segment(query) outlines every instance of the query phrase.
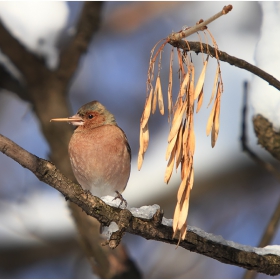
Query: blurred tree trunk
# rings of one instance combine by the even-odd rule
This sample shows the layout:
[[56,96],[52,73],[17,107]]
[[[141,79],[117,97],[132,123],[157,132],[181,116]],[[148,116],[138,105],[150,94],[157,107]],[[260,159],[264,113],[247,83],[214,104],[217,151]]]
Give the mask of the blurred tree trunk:
[[[75,181],[70,164],[68,153],[68,144],[74,129],[68,125],[63,125],[59,126],[50,124],[50,119],[54,117],[63,117],[72,115],[69,105],[68,96],[68,91],[73,76],[77,71],[81,57],[86,52],[93,37],[98,31],[101,22],[102,2],[85,2],[76,27],[76,32],[72,39],[65,48],[61,51],[58,68],[52,71],[46,67],[45,61],[27,50],[19,41],[14,38],[0,21],[0,47],[3,53],[8,56],[12,63],[16,66],[23,76],[25,83],[20,83],[6,71],[4,67],[0,65],[0,70],[3,74],[0,80],[0,86],[4,89],[10,90],[17,94],[20,98],[30,103],[40,123],[41,129],[50,147],[51,152],[50,157],[51,161],[71,180]],[[80,239],[80,243],[92,267],[94,273],[103,278],[111,278],[118,277],[123,278],[128,275],[131,278],[140,278],[140,273],[127,254],[125,249],[121,246],[114,251],[106,247],[100,245],[102,241],[99,231],[99,223],[93,218],[84,213],[78,206],[70,202],[69,205],[79,233]]]

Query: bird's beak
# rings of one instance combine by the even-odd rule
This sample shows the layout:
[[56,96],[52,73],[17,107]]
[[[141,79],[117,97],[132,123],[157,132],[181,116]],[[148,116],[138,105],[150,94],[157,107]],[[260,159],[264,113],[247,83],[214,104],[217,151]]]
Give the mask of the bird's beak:
[[84,121],[80,116],[76,114],[77,115],[71,116],[73,117],[63,118],[55,118],[50,120],[50,122],[54,121],[59,122],[66,122],[71,123],[71,124],[76,126],[83,125]]

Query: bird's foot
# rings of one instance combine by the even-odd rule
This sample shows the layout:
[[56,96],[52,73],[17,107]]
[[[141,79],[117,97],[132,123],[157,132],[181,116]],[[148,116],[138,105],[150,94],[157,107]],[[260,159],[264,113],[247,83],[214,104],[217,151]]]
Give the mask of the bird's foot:
[[121,201],[120,206],[119,204],[119,208],[124,202],[126,208],[127,206],[127,201],[122,197],[124,196],[120,195],[122,194],[117,191],[115,191],[117,195],[116,196],[113,200],[120,199]]

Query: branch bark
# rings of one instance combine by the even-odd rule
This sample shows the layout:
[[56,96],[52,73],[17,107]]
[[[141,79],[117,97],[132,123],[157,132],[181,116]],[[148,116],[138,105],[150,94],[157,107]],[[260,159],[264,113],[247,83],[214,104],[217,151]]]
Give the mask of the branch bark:
[[26,90],[17,79],[12,76],[3,65],[0,64],[0,78],[1,76],[0,83],[0,88],[1,88],[8,91],[16,93],[22,100],[24,100],[28,101],[28,96]]
[[189,28],[187,28],[178,32],[172,32],[168,37],[169,40],[176,40],[176,41],[189,36],[199,31],[203,30],[207,28],[206,26],[223,15],[224,15],[231,11],[233,7],[231,6],[233,5],[229,5],[223,7],[222,11],[219,12],[206,20],[205,21],[201,19],[197,24]]
[[58,68],[56,72],[59,77],[67,84],[77,70],[81,55],[86,52],[92,39],[93,34],[95,34],[99,29],[101,21],[101,16],[102,2],[85,2],[78,22],[76,28],[76,32],[74,37],[68,46],[61,52],[60,59],[60,63]]
[[[30,169],[38,178],[54,187],[73,203],[71,207],[74,211],[74,216],[81,234],[85,234],[83,239],[92,238],[91,224],[92,219],[85,222],[85,216],[81,209],[104,224],[109,224],[113,221],[119,224],[120,232],[112,235],[109,244],[112,248],[119,243],[124,232],[128,232],[142,236],[147,239],[152,239],[176,245],[177,241],[172,239],[172,228],[161,223],[162,215],[159,210],[150,221],[132,216],[129,211],[111,207],[89,193],[82,190],[81,187],[68,179],[74,179],[69,162],[67,147],[72,131],[70,126],[50,126],[49,118],[70,115],[67,97],[67,92],[70,82],[78,66],[82,54],[86,52],[90,42],[100,23],[101,4],[97,2],[86,2],[80,17],[76,33],[69,45],[61,52],[60,63],[57,70],[53,71],[46,68],[44,60],[31,53],[14,38],[9,33],[0,21],[0,48],[10,59],[20,71],[26,81],[25,85],[17,85],[15,80],[9,79],[9,85],[2,82],[1,87],[15,91],[22,99],[30,101],[41,124],[42,130],[51,148],[51,159],[55,162],[55,166],[50,162],[39,158],[27,152],[5,137],[0,136],[0,148],[3,153],[17,161],[24,167]],[[179,243],[182,247],[213,258],[222,262],[240,266],[249,269],[253,269],[271,275],[276,275],[280,273],[279,262],[279,256],[271,253],[247,246],[243,247],[217,238],[193,227],[189,227],[186,241]],[[280,82],[270,75],[243,60],[238,59],[223,52],[219,51],[221,60],[249,71],[268,81],[273,86],[280,90]],[[108,272],[108,263],[104,255],[97,261],[105,270],[97,272],[104,277],[111,277],[118,273]],[[184,40],[179,41],[169,41],[170,44],[188,51],[190,50]],[[83,245],[88,250],[89,259],[97,240],[92,240]],[[201,52],[201,44],[197,42],[189,42],[191,49],[197,53]],[[211,56],[215,56],[215,48],[208,47]],[[206,44],[202,44],[205,52],[207,52]],[[58,170],[56,166],[65,174],[67,178]],[[87,230],[83,230],[85,226]]]
[[[248,145],[247,126],[247,114],[248,92],[248,85],[247,80],[244,84],[244,95],[242,115],[242,123],[241,138],[240,138],[242,146],[243,151],[247,153],[254,161],[273,175],[280,183],[280,175],[278,171],[269,163],[264,161],[254,152],[250,149]],[[275,236],[280,218],[280,199],[274,211],[274,212],[269,221],[261,239],[258,246],[260,247],[264,247],[270,244],[271,241]],[[247,270],[244,275],[243,279],[250,279],[255,278],[257,271]]]
[[20,42],[14,38],[4,25],[0,19],[0,46],[1,50],[4,54],[8,56],[11,61],[18,69],[29,83],[36,83],[38,76],[42,75],[42,72],[46,72],[46,68],[41,66],[44,65],[44,59],[39,57],[32,53],[24,46]]
[[[22,99],[30,102],[40,123],[42,131],[50,147],[50,158],[67,177],[75,181],[70,164],[67,149],[72,132],[71,126],[65,125],[58,126],[50,124],[49,120],[54,117],[67,116],[71,115],[67,93],[71,80],[76,72],[82,56],[87,50],[92,39],[99,27],[101,20],[101,16],[102,2],[85,2],[76,28],[76,32],[71,41],[61,52],[58,68],[54,70],[48,69],[43,58],[38,57],[22,45],[19,41],[14,38],[0,21],[0,47],[2,52],[8,56],[10,60],[21,73],[25,82],[19,86],[15,79],[9,79],[9,84],[3,80],[3,76],[1,76],[2,81],[0,84],[3,88],[12,90]],[[69,205],[80,236],[79,241],[86,254],[95,274],[102,278],[124,277],[129,272],[134,274],[132,278],[140,278],[139,271],[125,252],[124,247],[114,251],[101,248],[99,244],[100,239],[99,228],[99,223],[91,217],[87,215],[75,204],[70,202]],[[27,162],[27,164],[32,163],[35,167],[36,161],[33,157],[33,162]],[[118,253],[122,255],[122,258],[118,257]]]
[[[272,86],[279,90],[280,90],[280,81],[279,81],[271,75],[259,68],[247,62],[246,61],[230,55],[225,52],[218,50],[219,58],[222,61],[229,63],[229,64],[248,71],[256,75],[266,81]],[[194,42],[188,41],[188,44],[187,42],[183,40],[175,41],[169,40],[169,44],[177,48],[179,48],[186,52],[190,51],[194,51],[196,53],[201,53],[201,45],[202,47],[203,53],[204,53],[208,54],[215,58],[215,48],[212,47],[204,43],[198,42]]]
[[272,123],[267,119],[261,115],[257,114],[259,115],[254,116],[253,120],[253,124],[255,132],[258,138],[258,144],[259,144],[265,148],[269,153],[277,159],[280,160],[280,133],[274,130],[273,127]]
[[[82,189],[80,185],[74,183],[60,172],[55,165],[48,161],[31,154],[4,136],[0,135],[0,151],[34,173],[38,179],[48,184],[60,192],[68,199],[79,206],[89,215],[95,218],[104,225],[108,226],[111,222],[115,222],[119,226],[119,230],[111,235],[109,242],[109,246],[113,248],[117,246],[125,232],[138,235],[148,239],[155,240],[176,245],[177,240],[172,239],[173,232],[170,220],[163,219],[162,213],[159,209],[150,220],[133,216],[129,210],[117,208],[108,205],[98,198],[91,195],[91,193]],[[179,244],[181,247],[215,259],[221,262],[238,266],[270,275],[276,275],[280,274],[280,251],[275,251],[247,246],[242,246],[231,241],[227,241],[218,236],[212,235],[194,227],[189,226],[186,239]]]

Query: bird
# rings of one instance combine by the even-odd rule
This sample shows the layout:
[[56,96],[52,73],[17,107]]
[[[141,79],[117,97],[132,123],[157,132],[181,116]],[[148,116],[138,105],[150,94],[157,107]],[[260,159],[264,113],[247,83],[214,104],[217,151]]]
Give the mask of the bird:
[[128,206],[126,201],[121,194],[125,189],[130,175],[131,165],[131,149],[125,133],[117,124],[114,115],[107,110],[102,104],[97,101],[91,101],[80,108],[74,116],[66,118],[59,118],[51,119],[51,121],[58,121],[67,122],[75,126],[74,131],[69,143],[68,150],[70,160],[73,172],[75,177],[84,190],[90,191],[93,195],[100,198],[104,196],[115,196],[114,200],[118,198],[122,201],[120,205],[124,202]]

